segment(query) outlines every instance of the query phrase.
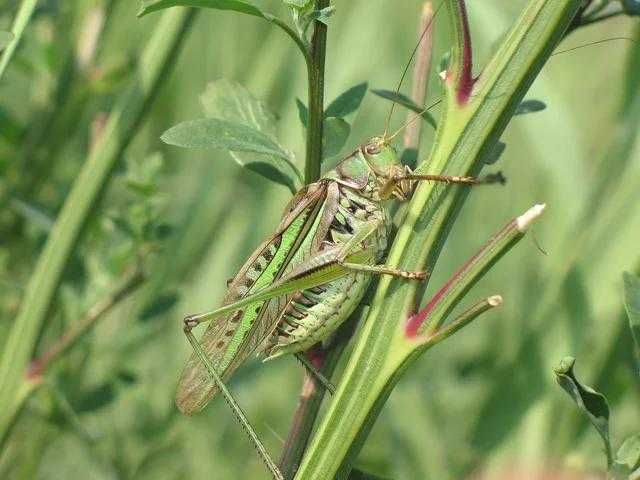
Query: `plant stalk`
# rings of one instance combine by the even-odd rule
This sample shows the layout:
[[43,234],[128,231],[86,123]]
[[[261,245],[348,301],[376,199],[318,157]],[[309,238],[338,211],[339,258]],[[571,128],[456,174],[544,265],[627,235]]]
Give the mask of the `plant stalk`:
[[21,39],[25,29],[29,22],[37,4],[37,0],[23,0],[16,15],[12,25],[11,32],[14,36],[13,40],[9,43],[0,56],[0,81],[8,65],[12,58],[17,46]]
[[[307,62],[308,76],[308,104],[309,117],[307,129],[307,137],[305,171],[304,179],[306,184],[314,183],[320,176],[321,171],[324,110],[324,83],[327,31],[327,26],[322,22],[315,19],[310,50],[310,62]],[[315,0],[315,10],[324,9],[330,5],[330,0]]]
[[168,72],[172,66],[195,15],[195,10],[175,9],[165,14],[156,27],[141,56],[138,70],[127,89],[118,98],[112,110],[102,139],[89,155],[69,193],[46,243],[27,286],[20,313],[14,321],[0,361],[0,439],[4,436],[12,421],[11,413],[16,394],[41,332],[70,256],[77,246],[83,228],[92,210],[96,206],[118,160],[141,125],[150,104],[155,98],[159,88],[169,76]]
[[[420,42],[416,54],[416,58],[413,73],[412,89],[411,98],[418,105],[424,105],[427,95],[428,84],[432,61],[433,45],[433,27],[434,11],[432,1],[427,1],[423,4],[422,13],[418,27],[418,37]],[[407,115],[406,128],[403,141],[405,151],[410,153],[403,153],[403,163],[407,163],[413,167],[417,160],[420,144],[422,125],[418,113],[409,110]]]
[[[445,80],[446,98],[443,115],[430,158],[418,167],[418,173],[477,175],[513,115],[517,106],[573,19],[581,4],[579,0],[531,0],[479,77],[474,79],[471,70],[471,48],[464,2],[460,0],[445,0],[454,41],[451,64]],[[418,358],[423,343],[417,340],[412,343],[405,338],[404,324],[414,310],[422,290],[420,286],[388,278],[381,278],[369,315],[356,340],[353,352],[334,397],[304,457],[296,479],[346,478],[378,414],[399,378],[411,362]],[[417,187],[387,258],[387,264],[411,271],[420,270],[433,271],[444,242],[468,194],[468,190],[457,186],[429,184],[425,182]]]

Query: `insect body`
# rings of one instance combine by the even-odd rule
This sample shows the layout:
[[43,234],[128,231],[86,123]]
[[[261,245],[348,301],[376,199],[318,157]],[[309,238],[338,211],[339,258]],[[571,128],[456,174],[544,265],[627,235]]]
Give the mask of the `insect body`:
[[[374,274],[386,274],[419,281],[426,277],[425,272],[406,272],[383,264],[391,222],[384,204],[389,199],[407,200],[417,181],[424,180],[466,184],[501,182],[503,178],[498,174],[481,179],[433,175],[414,175],[408,167],[403,167],[387,139],[375,137],[346,158],[317,182],[305,187],[297,193],[286,208],[281,222],[274,234],[257,248],[230,283],[222,307],[210,312],[185,317],[184,331],[194,351],[183,372],[177,390],[176,403],[183,413],[192,414],[202,409],[218,392],[222,394],[275,478],[284,478],[241,409],[224,383],[248,356],[257,350],[271,359],[287,353],[299,353],[328,338],[359,304]],[[205,321],[212,321],[199,342],[192,333],[192,328]],[[316,373],[318,380],[323,380],[322,374]]]
[[[187,317],[185,329],[189,330],[200,322],[214,318],[200,341],[203,350],[222,379],[227,379],[250,354],[257,350],[272,358],[288,353],[298,353],[329,337],[352,312],[361,300],[374,273],[385,273],[412,279],[423,279],[425,274],[400,271],[380,265],[385,253],[390,222],[383,202],[392,197],[406,199],[414,181],[409,180],[392,147],[380,138],[374,138],[340,163],[317,182],[304,188],[291,200],[275,233],[254,252],[230,283],[222,308],[208,314]],[[183,413],[191,414],[203,408],[220,388],[211,382],[210,373],[195,352],[185,367],[177,392],[177,405]]]

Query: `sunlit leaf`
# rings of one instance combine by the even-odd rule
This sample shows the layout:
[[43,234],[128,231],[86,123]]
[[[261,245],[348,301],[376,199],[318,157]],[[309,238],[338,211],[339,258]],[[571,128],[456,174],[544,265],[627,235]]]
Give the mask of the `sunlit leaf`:
[[299,9],[306,8],[310,4],[312,0],[283,0],[283,3],[291,7],[294,7]]
[[227,10],[234,11],[262,18],[268,19],[268,15],[251,3],[240,0],[144,0],[138,15],[140,17],[153,12],[177,6],[207,8],[222,10]]
[[574,401],[580,410],[583,412],[602,438],[607,456],[608,465],[611,466],[613,461],[609,430],[609,407],[606,397],[592,388],[588,386],[581,384],[574,374],[575,358],[566,356],[554,370],[557,382],[569,395]]
[[616,463],[619,470],[623,470],[627,475],[640,468],[640,435],[636,434],[626,439],[620,447],[616,455]]
[[267,155],[245,151],[230,151],[231,155],[238,164],[247,167],[254,163],[268,163],[281,173],[277,174],[263,166],[256,166],[250,170],[263,174],[270,173],[265,177],[296,191],[302,184],[301,174],[292,162],[293,155],[280,145],[276,135],[276,118],[265,103],[255,98],[248,90],[238,83],[224,79],[220,79],[209,84],[200,99],[204,112],[207,117],[229,121],[243,125],[266,136],[284,155]]
[[288,159],[287,154],[279,146],[263,133],[241,124],[229,121],[211,118],[204,118],[181,123],[166,131],[160,138],[167,144],[188,148],[201,148],[224,149],[239,152],[249,152],[279,157],[283,159]]
[[435,129],[437,127],[437,123],[434,117],[427,111],[425,111],[425,107],[417,104],[411,99],[404,94],[389,90],[378,89],[376,90],[371,90],[371,92],[385,99],[389,100],[405,107],[417,113],[430,125]]

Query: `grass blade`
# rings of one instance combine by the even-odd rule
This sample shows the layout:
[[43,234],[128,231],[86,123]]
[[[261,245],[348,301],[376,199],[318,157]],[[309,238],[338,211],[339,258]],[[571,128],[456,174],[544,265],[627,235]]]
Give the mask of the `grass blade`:
[[149,104],[153,99],[161,83],[168,78],[167,71],[171,66],[194,16],[193,12],[177,10],[164,15],[142,54],[137,75],[118,99],[111,113],[101,142],[93,149],[69,193],[41,254],[26,289],[21,310],[12,327],[0,361],[0,439],[4,436],[12,421],[11,407],[14,403],[14,398],[43,327],[50,306],[61,280],[65,266],[77,244],[83,226],[96,203],[118,160],[144,118]]
[[37,3],[37,0],[23,0],[14,20],[11,31],[13,38],[7,43],[0,59],[0,79],[1,79],[13,55],[26,27],[30,20]]

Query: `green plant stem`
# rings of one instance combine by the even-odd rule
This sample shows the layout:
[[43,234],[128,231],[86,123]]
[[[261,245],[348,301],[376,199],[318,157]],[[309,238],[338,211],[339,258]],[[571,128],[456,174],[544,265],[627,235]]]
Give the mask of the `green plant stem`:
[[141,268],[135,267],[134,269],[126,273],[124,278],[114,292],[91,307],[83,318],[71,325],[68,331],[61,336],[54,344],[39,357],[33,360],[28,370],[28,375],[32,377],[41,376],[46,372],[49,366],[80,341],[96,324],[101,319],[119,303],[139,288],[144,282],[145,276]]
[[[52,364],[66,352],[78,343],[85,335],[101,319],[117,305],[141,286],[145,278],[141,268],[136,267],[124,275],[119,287],[115,289],[113,293],[91,307],[83,318],[72,325],[68,331],[64,334],[47,350],[39,357],[33,360],[23,378],[12,406],[7,416],[10,417],[9,426],[13,425],[29,399],[43,385],[53,386],[45,382],[44,375]],[[0,437],[0,450],[10,431],[10,426]]]
[[[327,26],[316,19],[310,47],[310,62],[307,62],[308,76],[308,117],[305,174],[305,184],[314,183],[320,176],[321,171],[324,106],[324,80],[326,49]],[[319,10],[329,6],[330,0],[315,0],[315,9]]]
[[[411,99],[418,105],[424,105],[427,95],[429,75],[431,68],[433,48],[433,31],[434,9],[431,1],[426,1],[423,5],[420,20],[418,26],[418,35],[419,45],[416,52],[413,75]],[[413,168],[416,162],[420,147],[422,123],[417,112],[409,111],[407,115],[406,128],[403,140],[404,150],[402,161]]]
[[493,295],[482,300],[471,307],[450,323],[446,325],[429,335],[425,340],[425,348],[428,348],[444,340],[469,324],[485,312],[502,305],[504,299],[499,295]]
[[303,39],[297,34],[295,30],[288,25],[288,24],[277,17],[271,16],[267,19],[282,30],[296,43],[296,45],[303,56],[307,65],[308,65],[313,61],[308,47]]
[[117,100],[112,110],[101,140],[92,151],[80,172],[63,206],[41,254],[28,284],[20,313],[13,324],[0,361],[0,436],[1,438],[11,423],[10,408],[14,403],[14,398],[43,326],[51,304],[61,280],[64,269],[77,243],[84,225],[91,211],[97,203],[117,161],[140,126],[150,104],[155,97],[160,86],[166,79],[195,14],[194,10],[176,9],[166,13],[159,22],[141,57],[137,74],[127,89]]
[[[279,467],[286,479],[290,479],[294,477],[310,438],[326,392],[305,369],[302,389],[290,429],[280,458]],[[362,307],[353,315],[349,321],[342,325],[338,331],[332,344],[325,351],[321,346],[323,356],[317,366],[326,378],[330,379],[346,346],[351,338],[356,327],[365,316],[367,311],[367,307]]]
[[[446,0],[455,43],[450,68],[445,78],[446,100],[443,116],[429,160],[418,167],[420,173],[478,174],[483,164],[483,160],[494,147],[522,98],[559,41],[581,5],[578,0],[531,0],[477,80],[472,78],[470,48],[465,8],[461,1]],[[356,340],[353,352],[334,397],[304,457],[296,479],[345,478],[374,421],[395,384],[422,344],[399,347],[403,323],[410,315],[421,295],[423,288],[411,283],[383,277],[379,283],[369,316]],[[466,189],[451,185],[438,185],[423,183],[416,189],[387,259],[388,264],[408,270],[433,270],[443,244],[468,193]]]
[[14,36],[13,40],[9,44],[4,50],[0,58],[0,81],[21,39],[25,29],[29,22],[37,4],[37,0],[23,0],[20,6],[12,25],[11,32]]
[[[308,443],[323,400],[326,392],[324,388],[318,384],[311,374],[305,371],[302,388],[289,432],[283,448],[279,463],[280,469],[286,479],[293,479]],[[320,370],[325,377],[330,379],[345,345],[329,349],[325,354]]]

